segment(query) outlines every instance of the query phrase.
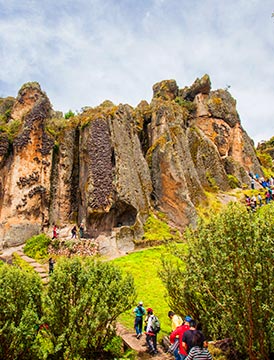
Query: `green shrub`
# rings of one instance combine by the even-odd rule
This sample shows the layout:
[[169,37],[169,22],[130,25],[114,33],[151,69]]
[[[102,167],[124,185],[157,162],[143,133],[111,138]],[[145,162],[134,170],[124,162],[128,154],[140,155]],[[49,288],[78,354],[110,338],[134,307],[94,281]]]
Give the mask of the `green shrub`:
[[22,124],[20,120],[11,120],[7,123],[3,123],[0,118],[0,132],[3,132],[7,134],[8,136],[9,141],[12,142],[14,138],[19,132]]
[[25,254],[39,261],[39,260],[46,259],[48,256],[48,247],[51,241],[49,237],[44,234],[40,234],[36,236],[31,237],[33,238],[28,239],[23,249]]
[[66,120],[67,119],[68,119],[75,116],[75,113],[71,110],[70,109],[67,113],[66,112],[64,116]]
[[241,185],[239,181],[234,175],[228,174],[227,176],[229,185],[231,189],[235,189],[240,187]]
[[209,185],[209,190],[213,191],[214,192],[218,192],[219,188],[214,177],[212,175],[210,171],[206,171],[206,178]]
[[187,255],[178,249],[176,255],[186,266],[173,265],[163,260],[163,270],[161,276],[168,290],[170,302],[174,310],[180,313],[187,313],[202,322],[204,331],[207,337],[212,339],[233,338],[235,346],[240,356],[244,359],[270,359],[270,353],[274,351],[274,335],[273,331],[274,315],[273,305],[274,299],[274,269],[273,265],[274,251],[274,225],[273,221],[274,213],[274,204],[264,206],[253,213],[249,213],[244,205],[237,203],[230,203],[224,212],[212,216],[209,222],[201,221],[196,229],[188,229],[184,235],[189,247],[189,251]]
[[39,324],[42,313],[42,304],[41,300],[42,284],[38,274],[31,272],[25,272],[16,267],[5,264],[6,265],[0,267],[0,355],[0,359],[31,360],[37,359],[36,352],[33,348],[37,334],[37,324]]
[[56,139],[63,131],[68,125],[69,123],[66,119],[62,118],[50,118],[52,119],[47,119],[45,126],[46,131]]
[[[49,326],[50,340],[53,344],[54,354],[52,354],[54,359],[97,359],[102,358],[102,354],[111,352],[111,348],[109,344],[114,342],[116,345],[114,351],[117,356],[117,337],[115,340],[115,321],[120,314],[132,307],[136,297],[133,279],[128,275],[123,275],[120,269],[109,263],[96,261],[92,259],[82,259],[75,257],[71,259],[61,259],[56,265],[50,279],[47,289],[45,301],[45,321]],[[115,356],[110,357],[112,360]]]
[[271,156],[266,152],[261,152],[257,151],[257,156],[259,159],[262,166],[266,168],[272,168],[273,166],[273,164]]
[[192,112],[196,110],[196,103],[195,105],[192,101],[188,101],[180,97],[176,97],[175,100],[176,103],[185,108],[190,112]]
[[[156,241],[161,242],[173,240],[179,240],[180,236],[179,232],[175,229],[171,228],[165,221],[160,219],[153,214],[150,214],[147,219],[144,225],[144,234],[142,240],[144,242],[154,242]],[[163,213],[159,216],[163,219]]]

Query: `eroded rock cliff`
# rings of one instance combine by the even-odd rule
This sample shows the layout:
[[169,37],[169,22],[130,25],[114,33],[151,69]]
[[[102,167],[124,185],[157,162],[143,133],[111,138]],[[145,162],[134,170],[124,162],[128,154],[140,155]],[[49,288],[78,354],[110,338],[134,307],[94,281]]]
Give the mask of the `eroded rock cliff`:
[[188,224],[195,224],[197,216],[195,207],[206,198],[205,191],[229,190],[228,175],[234,175],[241,184],[249,181],[247,172],[262,174],[251,140],[242,128],[236,108],[236,102],[226,90],[211,91],[210,78],[206,75],[201,79],[197,79],[192,86],[179,89],[175,80],[162,81],[153,86],[153,97],[150,104],[143,100],[135,109],[128,105],[116,106],[108,101],[95,108],[87,108],[79,115],[66,120],[52,109],[49,99],[37,83],[28,83],[21,88],[16,99],[10,98],[0,99],[0,247],[21,244],[29,237],[42,231],[48,231],[54,223],[64,227],[74,223],[84,222],[88,237],[104,238],[106,245],[129,250],[134,248],[134,240],[141,240],[143,233],[143,226],[149,213],[153,211],[163,212],[171,225],[182,231]]

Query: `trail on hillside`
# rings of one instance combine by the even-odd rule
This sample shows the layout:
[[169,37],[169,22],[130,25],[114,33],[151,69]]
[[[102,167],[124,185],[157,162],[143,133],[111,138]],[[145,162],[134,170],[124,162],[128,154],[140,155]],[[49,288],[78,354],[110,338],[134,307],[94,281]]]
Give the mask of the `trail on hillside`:
[[[137,360],[144,360],[148,359],[152,357],[147,351],[146,341],[145,340],[145,334],[139,339],[137,339],[135,331],[125,328],[121,323],[117,323],[117,335],[121,336],[125,346],[137,352]],[[31,258],[23,253],[23,248],[24,244],[19,246],[3,249],[0,254],[0,259],[6,262],[10,262],[12,259],[12,254],[15,253],[28,263],[39,275],[45,284],[49,281],[48,274],[48,269],[46,266],[36,262],[37,261]],[[153,356],[153,358],[157,360],[160,359],[166,360],[173,359],[172,355],[166,353],[162,347],[163,346],[158,345],[158,354]]]

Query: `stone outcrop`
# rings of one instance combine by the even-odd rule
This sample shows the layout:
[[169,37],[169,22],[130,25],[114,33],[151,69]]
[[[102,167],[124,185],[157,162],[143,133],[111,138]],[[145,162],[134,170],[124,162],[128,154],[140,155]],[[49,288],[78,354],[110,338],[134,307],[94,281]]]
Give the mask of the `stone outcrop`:
[[175,80],[161,81],[153,86],[153,97],[151,103],[142,101],[135,109],[128,105],[116,106],[108,100],[95,108],[86,107],[80,115],[66,119],[52,109],[49,99],[37,83],[28,83],[21,88],[17,98],[0,99],[0,196],[0,247],[11,246],[23,243],[27,238],[42,231],[50,231],[54,223],[63,228],[75,223],[84,222],[87,238],[97,238],[102,253],[134,250],[134,240],[140,240],[144,232],[143,226],[149,213],[159,211],[164,213],[169,224],[182,231],[189,224],[195,225],[197,219],[196,206],[206,200],[206,191],[225,191],[229,189],[228,175],[234,175],[241,184],[249,182],[247,171],[263,175],[251,140],[242,128],[236,108],[236,102],[226,90],[211,91],[210,78],[206,75],[190,86],[180,90]]

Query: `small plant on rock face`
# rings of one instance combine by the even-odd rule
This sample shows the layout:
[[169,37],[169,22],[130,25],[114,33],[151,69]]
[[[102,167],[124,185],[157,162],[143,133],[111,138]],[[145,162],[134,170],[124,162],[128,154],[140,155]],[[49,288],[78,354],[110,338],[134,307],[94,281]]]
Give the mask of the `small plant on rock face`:
[[144,232],[143,240],[144,242],[155,241],[161,242],[162,241],[173,240],[177,240],[176,241],[180,239],[180,235],[179,232],[174,229],[173,229],[165,222],[163,218],[163,214],[161,213],[160,217],[163,219],[160,219],[153,214],[150,214],[146,221],[144,225],[144,229],[145,233]]
[[66,118],[64,119],[68,119],[75,116],[75,113],[71,111],[73,110],[70,110],[66,113],[65,113],[64,117]]
[[188,111],[192,112],[196,110],[196,105],[191,101],[189,101],[179,97],[176,97],[175,100],[175,102],[181,106],[186,108]]
[[230,188],[233,189],[239,188],[241,184],[240,183],[238,179],[234,176],[230,174],[227,175],[227,176]]
[[206,174],[206,178],[207,180],[211,191],[216,192],[219,190],[218,186],[215,179],[210,172],[211,171],[207,171]]

